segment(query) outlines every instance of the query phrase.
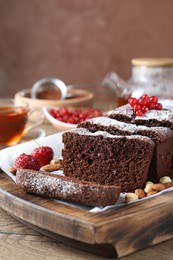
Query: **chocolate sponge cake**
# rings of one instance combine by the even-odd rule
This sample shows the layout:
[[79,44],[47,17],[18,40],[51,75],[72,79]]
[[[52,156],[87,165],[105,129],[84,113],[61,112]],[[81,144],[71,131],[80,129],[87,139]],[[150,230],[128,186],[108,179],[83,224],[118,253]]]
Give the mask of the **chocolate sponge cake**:
[[64,174],[67,176],[72,176],[78,179],[105,185],[114,185],[121,186],[123,192],[133,191],[137,188],[142,188],[147,180],[149,167],[152,157],[155,144],[151,139],[145,136],[138,135],[124,136],[111,135],[105,131],[98,131],[93,133],[86,129],[82,128],[78,128],[64,132],[62,140],[64,145],[62,152]]
[[111,134],[116,135],[138,135],[147,136],[153,140],[155,144],[155,147],[152,160],[150,166],[148,179],[152,181],[159,181],[160,178],[166,175],[171,177],[171,163],[173,152],[173,131],[168,128],[164,127],[154,127],[138,126],[134,124],[126,123],[118,121],[117,120],[105,117],[97,117],[84,121],[77,126],[82,127],[87,129],[92,132],[101,131],[106,131]]
[[[154,126],[158,126],[167,127],[173,130],[173,100],[167,99],[163,99],[165,100],[159,100],[162,105],[162,110],[152,110],[142,115],[144,116],[135,116],[134,110],[132,108],[129,104],[119,107],[114,110],[108,112],[107,115],[110,118],[115,119],[119,121],[130,123],[138,125],[144,125],[150,127]],[[173,156],[172,158],[172,172],[170,177],[172,177],[173,179]]]
[[152,110],[142,115],[144,116],[135,116],[135,114],[133,108],[128,104],[117,108],[107,113],[110,118],[129,123],[132,123],[138,125],[143,125],[151,127],[152,126],[160,126],[167,127],[173,130],[173,100],[162,100],[161,102],[162,106],[162,110]]
[[76,180],[75,178],[72,178],[55,174],[48,173],[43,171],[36,171],[28,169],[18,169],[16,173],[16,181],[17,185],[21,186],[25,191],[49,198],[53,198],[70,202],[81,203],[90,206],[106,206],[114,204],[118,199],[120,194],[121,188],[116,186],[108,185],[110,186],[104,185],[99,185],[99,184]]

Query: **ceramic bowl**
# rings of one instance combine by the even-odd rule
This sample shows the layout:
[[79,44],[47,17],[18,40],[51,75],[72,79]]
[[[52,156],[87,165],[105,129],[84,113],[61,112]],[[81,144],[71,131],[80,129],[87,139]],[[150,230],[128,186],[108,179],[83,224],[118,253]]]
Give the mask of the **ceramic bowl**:
[[66,123],[54,118],[50,113],[49,110],[52,108],[56,108],[54,107],[43,107],[43,111],[46,118],[59,132],[72,129],[76,128],[77,124],[74,124]]

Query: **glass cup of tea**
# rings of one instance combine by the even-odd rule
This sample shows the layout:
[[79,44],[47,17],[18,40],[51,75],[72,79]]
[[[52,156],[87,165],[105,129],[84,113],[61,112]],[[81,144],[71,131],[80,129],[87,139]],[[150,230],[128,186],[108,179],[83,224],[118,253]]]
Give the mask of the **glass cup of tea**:
[[[1,98],[0,101],[0,145],[4,145],[9,146],[17,144],[24,135],[32,129],[38,126],[42,123],[44,119],[44,115],[41,109],[39,108],[32,108],[30,109],[28,104],[22,101],[17,100],[8,98]],[[29,123],[30,115],[36,112],[40,113],[38,114],[38,120],[31,123]]]

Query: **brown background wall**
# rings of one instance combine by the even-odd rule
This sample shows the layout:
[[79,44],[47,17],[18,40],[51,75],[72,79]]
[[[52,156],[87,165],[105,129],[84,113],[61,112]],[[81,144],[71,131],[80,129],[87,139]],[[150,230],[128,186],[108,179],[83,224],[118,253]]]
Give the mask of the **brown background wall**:
[[173,0],[168,0],[78,0],[0,0],[0,96],[13,96],[16,91],[26,88],[30,88],[34,82],[41,78],[49,76],[57,77],[68,83],[92,82],[99,81],[109,72],[113,70],[126,79],[130,77],[130,70],[131,66],[130,61],[132,57],[149,57],[162,56],[173,57]]

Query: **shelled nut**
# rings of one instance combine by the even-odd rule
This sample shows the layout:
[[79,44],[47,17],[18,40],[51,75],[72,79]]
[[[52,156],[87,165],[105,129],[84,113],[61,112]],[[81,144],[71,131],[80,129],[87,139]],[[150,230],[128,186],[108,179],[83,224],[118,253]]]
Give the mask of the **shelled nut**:
[[146,185],[150,184],[153,184],[153,182],[149,181],[148,182],[147,180]]
[[138,196],[134,193],[130,193],[130,192],[126,194],[125,198],[126,202],[131,202],[137,200],[138,200]]
[[159,191],[157,192],[164,190],[165,189],[165,185],[161,183],[157,183],[155,184],[154,184],[150,187],[155,191]]
[[146,197],[147,195],[147,197],[155,194],[159,192],[156,191],[152,191],[148,193],[147,193]]
[[14,167],[12,167],[8,170],[14,175],[16,175],[16,173],[17,169]]
[[163,184],[171,182],[171,178],[168,176],[162,176],[164,177],[160,178],[159,182],[160,180],[160,183],[164,183]]
[[173,187],[173,182],[168,182],[164,184],[166,189],[172,187]]
[[45,165],[40,169],[46,171],[51,172],[62,169],[62,165],[58,164],[47,164],[49,165]]
[[152,185],[154,184],[151,182],[152,183],[147,183],[144,189],[144,192],[148,194],[148,193],[153,191]]
[[173,187],[173,183],[170,177],[166,176],[162,176],[164,177],[160,178],[159,183],[154,183],[150,181],[147,181],[144,189],[138,188],[140,189],[136,189],[134,193],[132,192],[127,193],[125,197],[125,201],[128,202],[129,202],[141,199],[158,193],[168,188]]
[[135,193],[138,197],[140,199],[144,198],[145,197],[145,193],[143,189],[137,189],[136,188]]
[[62,160],[60,159],[52,159],[50,162],[51,165],[57,164],[61,164],[62,166]]

